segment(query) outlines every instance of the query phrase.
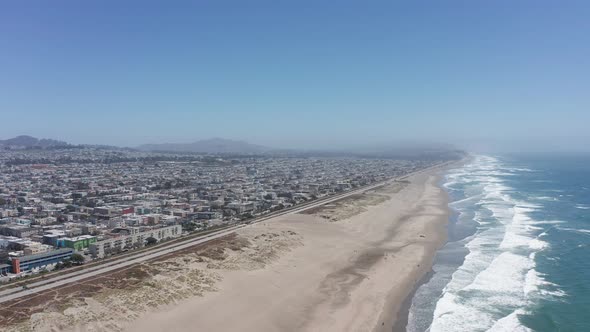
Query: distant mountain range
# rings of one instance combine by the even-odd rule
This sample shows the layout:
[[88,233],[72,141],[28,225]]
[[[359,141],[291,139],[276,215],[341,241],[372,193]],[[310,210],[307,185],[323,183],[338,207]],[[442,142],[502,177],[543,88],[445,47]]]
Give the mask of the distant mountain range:
[[72,145],[62,141],[51,139],[40,139],[30,136],[23,135],[0,141],[0,149],[38,149],[71,148],[82,148],[86,147],[93,148],[119,150],[133,150],[149,152],[169,152],[184,153],[253,155],[258,154],[270,154],[278,156],[319,157],[349,157],[399,159],[436,159],[461,158],[465,153],[455,149],[451,146],[433,143],[427,144],[418,144],[410,142],[385,144],[374,146],[359,147],[346,149],[322,150],[313,150],[277,149],[235,140],[216,138],[201,140],[190,143],[175,143],[147,144],[132,148],[128,148],[109,146],[80,144],[82,145]]
[[189,143],[174,143],[152,144],[147,144],[137,147],[138,150],[147,151],[185,152],[200,153],[230,153],[253,154],[264,153],[272,150],[270,148],[258,145],[252,144],[242,141],[238,141],[219,138],[213,138]]
[[8,147],[31,148],[44,148],[64,146],[68,146],[69,144],[65,142],[57,140],[49,139],[40,139],[30,136],[25,135],[21,135],[13,138],[4,140],[0,140],[0,146]]
[[[213,138],[189,143],[175,143],[147,144],[139,146],[135,150],[159,152],[183,152],[198,153],[225,154],[229,153],[244,154],[256,154],[270,151],[271,149],[266,147],[252,144],[242,141],[238,141],[219,138]],[[40,149],[66,147],[76,147],[76,145],[72,145],[66,142],[52,139],[41,139],[26,135],[23,135],[4,140],[0,140],[0,147],[4,148],[25,149],[38,148]],[[116,147],[93,145],[78,145],[78,147],[98,147],[118,149],[123,148]]]

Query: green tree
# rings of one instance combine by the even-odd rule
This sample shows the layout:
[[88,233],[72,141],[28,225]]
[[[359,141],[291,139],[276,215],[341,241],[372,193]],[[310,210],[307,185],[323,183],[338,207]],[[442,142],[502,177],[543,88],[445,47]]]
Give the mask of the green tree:
[[82,254],[77,253],[75,253],[71,255],[70,260],[75,264],[83,264],[85,260],[85,259]]
[[146,244],[149,245],[153,245],[157,243],[159,241],[153,237],[148,237],[146,240]]
[[195,231],[196,227],[196,225],[191,221],[190,221],[182,224],[183,231],[184,230],[188,232],[192,232]]

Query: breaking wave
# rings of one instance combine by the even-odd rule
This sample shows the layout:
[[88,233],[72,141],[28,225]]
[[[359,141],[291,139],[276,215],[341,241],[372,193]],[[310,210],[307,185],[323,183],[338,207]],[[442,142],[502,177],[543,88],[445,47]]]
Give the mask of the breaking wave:
[[530,331],[519,321],[519,316],[525,314],[528,306],[538,297],[549,296],[559,297],[565,295],[557,286],[546,281],[543,275],[536,271],[535,255],[550,245],[542,239],[549,225],[560,222],[537,221],[531,215],[543,206],[515,198],[514,189],[508,186],[503,178],[507,175],[513,175],[519,172],[534,172],[530,169],[505,168],[497,158],[477,155],[472,162],[448,175],[445,187],[449,190],[461,191],[462,197],[449,205],[460,214],[466,213],[472,214],[477,226],[475,234],[463,240],[468,252],[459,268],[453,273],[435,307],[429,331]]

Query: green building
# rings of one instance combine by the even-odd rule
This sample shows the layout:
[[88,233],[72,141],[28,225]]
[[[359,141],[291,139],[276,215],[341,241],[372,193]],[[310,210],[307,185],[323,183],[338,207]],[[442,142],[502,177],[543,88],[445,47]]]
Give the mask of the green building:
[[58,247],[64,247],[71,248],[77,251],[81,251],[97,241],[97,239],[95,236],[85,235],[72,238],[62,238],[58,240]]

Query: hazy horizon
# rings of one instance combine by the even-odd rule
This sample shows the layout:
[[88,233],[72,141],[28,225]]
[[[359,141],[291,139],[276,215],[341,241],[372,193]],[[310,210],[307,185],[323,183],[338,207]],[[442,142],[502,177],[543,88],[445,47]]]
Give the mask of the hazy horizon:
[[4,4],[0,16],[3,51],[0,56],[0,108],[4,124],[2,138],[24,135],[57,139],[76,144],[100,144],[132,147],[146,143],[183,142],[219,137],[277,148],[332,149],[381,145],[396,142],[446,143],[471,151],[590,151],[584,143],[590,139],[587,88],[590,82],[589,5],[583,2],[555,3],[540,1],[478,3],[474,2],[432,2],[427,5],[378,2],[372,6],[345,2],[298,2],[294,4],[259,1],[246,4],[239,2],[158,3],[141,1],[88,3],[35,1]]

